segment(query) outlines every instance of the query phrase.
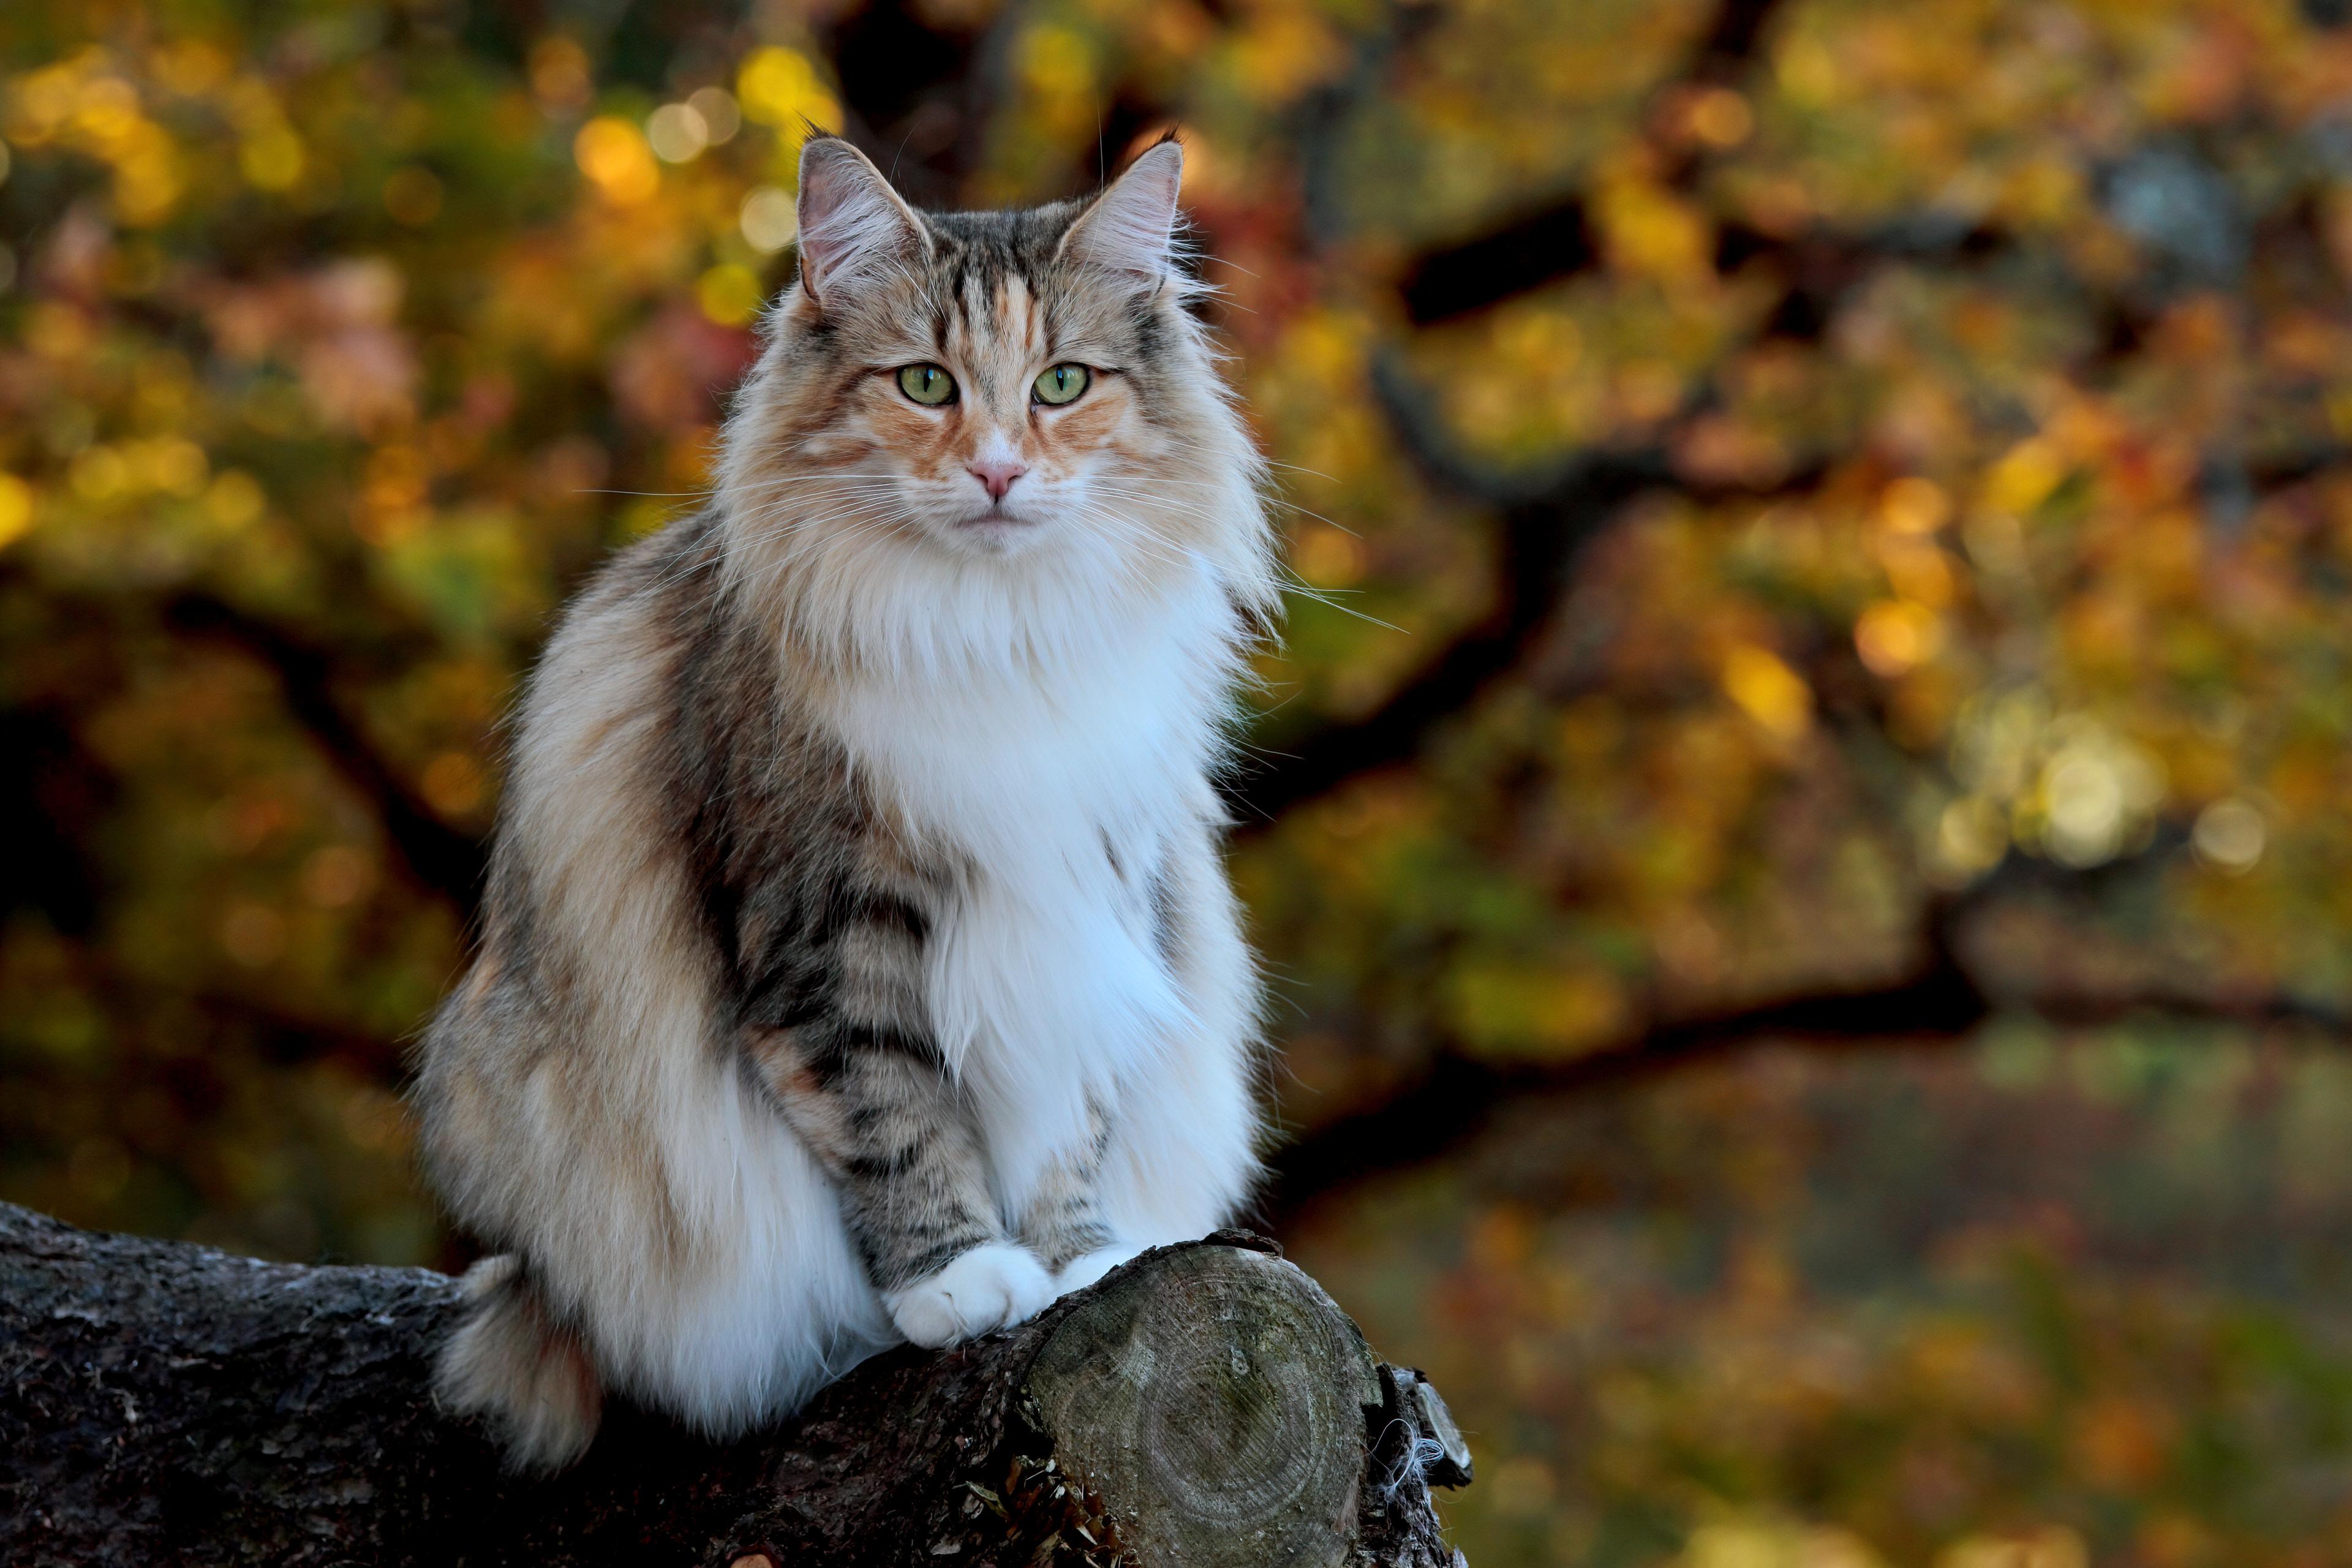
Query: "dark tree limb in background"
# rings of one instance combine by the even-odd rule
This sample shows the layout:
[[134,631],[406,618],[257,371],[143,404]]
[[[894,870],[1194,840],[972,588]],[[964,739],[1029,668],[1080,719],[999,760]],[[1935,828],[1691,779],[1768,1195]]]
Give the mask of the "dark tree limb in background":
[[[1362,773],[1412,759],[1433,729],[1518,668],[1571,587],[1575,561],[1637,492],[1655,488],[1701,500],[1717,496],[1675,473],[1664,447],[1629,452],[1583,452],[1544,475],[1487,473],[1455,450],[1440,417],[1392,351],[1375,359],[1374,389],[1391,431],[1436,488],[1501,513],[1487,613],[1413,672],[1373,714],[1332,723],[1292,741],[1229,788],[1229,799],[1245,833]],[[1467,315],[1601,264],[1583,193],[1573,191],[1553,205],[1477,237],[1424,252],[1406,268],[1397,285],[1407,319],[1420,324]],[[1766,331],[1818,331],[1838,298],[1881,262],[1901,257],[1980,255],[2000,243],[1962,225],[1925,221],[1888,225],[1867,237],[1771,236],[1748,226],[1727,226],[1717,246],[1717,265],[1727,272],[1760,258],[1783,270],[1786,296]],[[1356,68],[1310,115],[1301,151],[1307,207],[1328,230],[1339,204],[1326,186],[1335,177],[1332,147],[1354,105],[1370,93],[1401,42],[1430,19],[1420,7],[1392,6],[1389,26],[1364,42]],[[1653,94],[1661,105],[1693,89],[1734,85],[1760,61],[1779,0],[1723,0],[1679,69]],[[1685,187],[1697,179],[1704,160],[1677,149],[1666,178]],[[1821,479],[1818,464],[1766,494],[1806,488]]]
[[1738,79],[1756,62],[1761,50],[1766,31],[1780,7],[1780,0],[1723,0],[1691,58],[1684,75],[1688,82],[1712,84]]
[[1408,270],[1398,288],[1409,320],[1416,325],[1429,325],[1470,315],[1554,281],[1589,270],[1599,262],[1599,251],[1582,195],[1575,195],[1479,237],[1422,254]]
[[1992,1002],[1937,934],[1925,963],[1910,973],[1874,986],[1798,993],[1710,1015],[1664,1021],[1563,1060],[1538,1064],[1501,1064],[1477,1059],[1454,1047],[1440,1049],[1414,1079],[1366,1110],[1332,1119],[1287,1146],[1273,1160],[1273,1180],[1262,1196],[1259,1213],[1275,1228],[1286,1226],[1313,1199],[1376,1176],[1426,1163],[1463,1148],[1490,1128],[1505,1106],[1533,1098],[1572,1094],[1670,1070],[1772,1041],[1823,1044],[1962,1038],[1991,1015]]
[[118,637],[131,638],[152,625],[170,633],[181,647],[210,643],[232,650],[268,671],[278,684],[288,718],[373,815],[384,835],[397,869],[427,892],[447,899],[462,913],[470,914],[478,897],[488,856],[479,840],[443,821],[378,745],[339,688],[353,680],[355,663],[379,670],[421,658],[425,644],[413,635],[374,647],[369,659],[354,659],[302,631],[204,589],[185,588],[152,597],[103,598],[85,591],[35,581],[20,568],[0,572],[0,586],[26,587],[59,616],[112,625]]
[[[1377,710],[1358,720],[1336,721],[1287,743],[1229,784],[1225,795],[1242,831],[1251,832],[1356,776],[1411,760],[1442,721],[1472,706],[1494,683],[1517,668],[1552,619],[1583,550],[1640,491],[1675,482],[1664,449],[1587,452],[1543,475],[1484,474],[1454,450],[1439,419],[1392,353],[1376,361],[1375,389],[1392,430],[1434,484],[1502,511],[1487,611],[1402,682]],[[1466,313],[1598,263],[1580,194],[1553,207],[1464,244],[1422,255],[1399,285],[1409,318],[1425,321]],[[1333,92],[1311,105],[1301,142],[1306,205],[1318,231],[1334,226],[1333,148],[1352,106],[1375,89],[1379,73],[1432,14],[1421,6],[1391,5],[1388,26],[1364,41],[1353,68]],[[1756,60],[1779,0],[1724,0],[1680,70],[1658,95],[1734,80]],[[1675,177],[1691,178],[1696,163],[1686,162]]]
[[[428,1271],[271,1265],[182,1244],[89,1234],[0,1205],[0,1559],[18,1568],[123,1563],[192,1564],[729,1564],[759,1553],[780,1568],[927,1564],[1378,1564],[1433,1568],[1448,1563],[1424,1481],[1462,1480],[1458,1434],[1412,1375],[1377,1363],[1352,1324],[1305,1275],[1238,1232],[1155,1252],[1021,1328],[949,1352],[894,1352],[861,1366],[782,1427],[728,1446],[706,1442],[644,1414],[615,1410],[585,1461],[551,1480],[509,1478],[478,1434],[441,1415],[426,1393],[429,1359],[459,1303],[457,1281]],[[1406,1458],[1420,1436],[1437,1437],[1452,1456],[1423,1469]]]
[[288,629],[209,594],[192,591],[174,595],[164,606],[165,623],[188,637],[216,639],[236,648],[270,670],[279,681],[289,713],[350,785],[373,807],[395,855],[418,881],[469,913],[478,897],[487,859],[479,840],[446,824],[417,795],[383,754],[335,692],[335,656]]
[[1585,550],[1614,523],[1631,500],[1657,489],[1702,501],[1737,496],[1763,499],[1801,492],[1819,484],[1824,469],[1808,466],[1769,486],[1710,486],[1677,479],[1664,445],[1588,452],[1540,472],[1485,474],[1454,448],[1401,361],[1391,355],[1374,363],[1374,392],[1402,447],[1432,481],[1496,509],[1500,521],[1488,606],[1362,718],[1328,723],[1266,755],[1227,783],[1224,796],[1243,835],[1264,829],[1285,813],[1376,770],[1411,762],[1444,721],[1470,709],[1494,686],[1517,670],[1555,623]]
[[[388,1082],[398,1075],[402,1041],[389,1035],[280,1005],[257,987],[250,991],[208,990],[179,994],[209,1027],[213,1038],[238,1037],[263,1060],[281,1064],[337,1061]],[[141,983],[131,976],[101,971],[98,979],[106,985],[122,989]]]
[[[2166,988],[2135,994],[1992,994],[1957,956],[1950,937],[1958,906],[1930,904],[1920,965],[1880,985],[1814,988],[1717,1015],[1663,1020],[1570,1061],[1546,1067],[1496,1067],[1438,1044],[1423,1071],[1367,1110],[1322,1125],[1280,1153],[1265,1211],[1278,1226],[1317,1194],[1455,1150],[1486,1127],[1503,1104],[1517,1096],[1568,1092],[1779,1039],[1826,1043],[1963,1038],[2002,1007],[2074,1026],[2113,1022],[2137,1015],[2259,1025],[2292,1024],[2352,1038],[2352,1018],[2291,996],[2231,997]],[[1373,713],[1310,730],[1234,784],[1232,795],[1244,833],[1378,768],[1412,763],[1438,727],[1518,673],[1574,586],[1575,563],[1643,489],[1702,501],[1720,497],[1673,468],[1671,424],[1654,450],[1575,454],[1549,474],[1497,473],[1465,459],[1393,347],[1374,358],[1374,393],[1392,434],[1436,490],[1492,511],[1499,524],[1487,613],[1410,675]],[[2019,237],[1958,215],[1927,212],[1847,233],[1817,226],[1789,235],[1733,219],[1717,224],[1714,266],[1726,276],[1760,266],[1777,282],[1780,299],[1764,314],[1761,336],[1818,340],[1845,300],[1889,265],[1980,266],[2017,254]],[[1414,326],[1462,318],[1601,266],[1584,192],[1573,191],[1488,231],[1423,252],[1402,269],[1397,285],[1403,318]],[[1651,113],[1664,183],[1689,192],[1705,174],[1706,158],[1676,135],[1672,110],[1680,94],[1738,84],[1760,58],[1777,7],[1773,0],[1724,0],[1680,71],[1654,92]],[[1307,208],[1326,239],[1337,237],[1334,143],[1425,13],[1398,5],[1386,31],[1366,40],[1355,68],[1317,106],[1301,141]],[[2239,464],[2246,489],[2257,495],[2308,481],[2340,463],[2342,452],[2326,446]],[[2084,892],[2105,876],[2012,861],[1964,901],[1977,906],[2014,890],[2021,876]],[[1767,493],[1818,485],[1828,464],[1822,461]],[[2177,832],[2161,853],[2179,854]]]
[[[1409,319],[1416,324],[1428,324],[1472,314],[1547,284],[1590,270],[1601,259],[1582,192],[1571,192],[1543,208],[1524,214],[1483,235],[1424,252],[1409,265],[1398,287]],[[1661,102],[1696,88],[1734,85],[1756,65],[1781,0],[1723,0],[1683,66],[1654,96]],[[1685,187],[1697,177],[1702,162],[1685,152],[1665,172],[1668,184]]]
[[[2063,879],[2052,868],[2014,857],[1976,889],[1931,909],[1916,967],[1877,984],[1801,991],[1719,1012],[1668,1018],[1559,1062],[1528,1065],[1485,1062],[1453,1047],[1439,1049],[1415,1077],[1362,1111],[1332,1119],[1287,1146],[1272,1161],[1273,1177],[1257,1211],[1265,1224],[1282,1230],[1315,1198],[1439,1158],[1471,1144],[1511,1104],[1631,1082],[1765,1046],[1793,1044],[1827,1047],[1963,1043],[1997,1015],[2005,1014],[2063,1027],[2090,1028],[2150,1018],[2179,1023],[2295,1028],[2352,1044],[2352,1014],[2305,997],[2153,985],[2110,991],[2049,986],[2034,990],[1996,990],[1979,978],[1960,954],[1960,927],[1965,918],[2029,882]],[[2114,876],[2134,868],[2126,866],[2100,868]]]
[[1502,513],[1490,607],[1387,697],[1376,710],[1356,721],[1328,724],[1234,778],[1225,794],[1240,830],[1247,834],[1354,778],[1413,758],[1438,724],[1472,706],[1494,682],[1517,668],[1554,616],[1563,583],[1578,556],[1631,497],[1664,478],[1664,459],[1654,452],[1598,457],[1580,464],[1544,495],[1510,505]]

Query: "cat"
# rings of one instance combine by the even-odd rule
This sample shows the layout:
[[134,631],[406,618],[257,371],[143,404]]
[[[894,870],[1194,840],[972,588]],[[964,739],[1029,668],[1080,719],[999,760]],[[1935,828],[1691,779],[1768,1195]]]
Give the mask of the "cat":
[[799,164],[799,275],[767,314],[764,348],[723,428],[710,505],[613,558],[570,605],[519,702],[475,957],[422,1038],[415,1094],[425,1171],[458,1222],[498,1250],[467,1275],[467,1309],[436,1367],[444,1405],[487,1420],[518,1468],[556,1469],[585,1451],[611,1390],[722,1437],[790,1411],[825,1382],[888,1344],[945,1345],[1019,1322],[1150,1246],[1197,1237],[1226,1222],[1257,1174],[1257,981],[1221,858],[1220,768],[1252,652],[1270,635],[1280,592],[1260,460],[1223,381],[1180,250],[1181,144],[1161,141],[1090,201],[996,213],[918,213],[847,140],[814,135]]

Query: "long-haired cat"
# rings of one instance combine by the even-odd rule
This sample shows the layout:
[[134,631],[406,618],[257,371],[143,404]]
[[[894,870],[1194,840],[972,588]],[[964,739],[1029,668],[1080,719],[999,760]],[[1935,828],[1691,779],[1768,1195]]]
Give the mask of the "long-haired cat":
[[1221,382],[1175,253],[1181,150],[1162,142],[1090,202],[996,214],[919,214],[846,141],[812,139],[800,164],[800,278],[772,309],[764,354],[729,418],[713,504],[614,559],[570,607],[520,701],[476,960],[423,1042],[417,1095],[428,1173],[461,1223],[500,1250],[468,1275],[472,1304],[438,1367],[443,1400],[491,1420],[518,1465],[562,1466],[589,1443],[608,1389],[724,1435],[782,1412],[866,1354],[900,1340],[938,1346],[1020,1321],[1148,1246],[1198,1236],[1223,1221],[1253,1178],[1255,979],[1220,858],[1221,813],[1211,786],[1244,660],[1278,596],[1257,458]]

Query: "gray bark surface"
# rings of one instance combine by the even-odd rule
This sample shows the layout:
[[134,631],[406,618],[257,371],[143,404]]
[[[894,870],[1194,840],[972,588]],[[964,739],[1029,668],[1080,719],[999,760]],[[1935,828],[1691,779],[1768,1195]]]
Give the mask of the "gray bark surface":
[[457,1282],[431,1271],[268,1264],[185,1245],[87,1232],[0,1205],[0,1562],[20,1568],[100,1563],[335,1565],[751,1565],[1053,1564],[1441,1568],[1449,1563],[1425,1483],[1466,1480],[1466,1459],[1424,1380],[1379,1363],[1329,1298],[1265,1241],[1235,1232],[1151,1253],[1018,1329],[942,1353],[902,1349],[867,1362],[777,1428],[721,1445],[621,1405],[582,1464],[551,1480],[509,1477],[480,1432],[437,1411],[428,1394],[430,1359],[458,1308]]

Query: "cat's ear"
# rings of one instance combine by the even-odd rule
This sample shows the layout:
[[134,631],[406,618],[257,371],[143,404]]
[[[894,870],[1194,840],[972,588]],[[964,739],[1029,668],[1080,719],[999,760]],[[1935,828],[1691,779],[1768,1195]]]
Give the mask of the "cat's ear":
[[813,136],[803,149],[799,167],[798,241],[803,287],[823,305],[919,256],[929,246],[920,218],[896,193],[877,168],[849,142],[835,135]]
[[1175,234],[1183,162],[1181,146],[1171,137],[1146,151],[1101,193],[1076,220],[1061,243],[1061,253],[1066,259],[1157,284],[1172,273],[1175,258]]

